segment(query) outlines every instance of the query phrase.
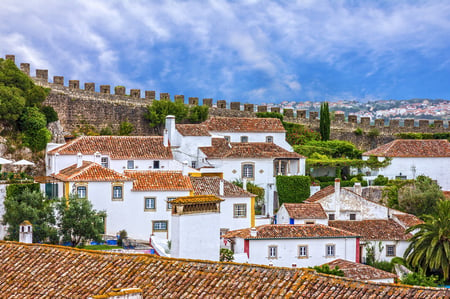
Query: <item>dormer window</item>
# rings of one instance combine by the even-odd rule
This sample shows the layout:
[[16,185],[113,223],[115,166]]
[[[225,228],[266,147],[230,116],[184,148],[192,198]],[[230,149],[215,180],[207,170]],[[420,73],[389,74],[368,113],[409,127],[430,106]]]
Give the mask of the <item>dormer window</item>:
[[109,164],[108,157],[102,157],[101,160],[101,165],[106,168],[109,168]]
[[266,142],[271,143],[273,143],[273,136],[266,136]]
[[240,139],[241,142],[244,143],[248,142],[248,136],[241,136]]
[[160,167],[160,161],[159,160],[155,160],[154,162],[153,160],[153,169],[159,169]]
[[134,169],[134,160],[128,160],[127,163],[127,169]]
[[228,142],[230,142],[231,139],[230,136],[224,136],[224,139]]

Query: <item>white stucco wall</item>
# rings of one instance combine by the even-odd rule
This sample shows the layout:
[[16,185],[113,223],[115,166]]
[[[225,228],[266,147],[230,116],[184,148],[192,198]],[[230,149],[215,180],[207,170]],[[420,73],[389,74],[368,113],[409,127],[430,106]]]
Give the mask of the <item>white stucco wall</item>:
[[[367,254],[366,247],[374,245],[375,251],[375,259],[378,261],[386,261],[390,262],[394,257],[403,257],[404,254],[410,242],[408,241],[381,240],[375,241],[361,241],[361,243],[363,250],[361,251],[362,261],[366,260]],[[395,256],[386,256],[386,245],[395,245]],[[381,252],[380,249],[380,243],[381,245]]]
[[[282,205],[278,211],[277,214],[277,224],[290,224],[290,217],[284,205]],[[322,219],[308,218],[304,218],[302,219],[294,219],[294,224],[306,224],[306,222],[309,222],[314,221],[314,224],[319,224],[328,225],[328,219]]]
[[275,132],[230,132],[214,131],[210,131],[210,134],[216,136],[230,136],[230,142],[241,142],[241,136],[248,136],[248,142],[266,142],[266,136],[273,136],[273,143],[289,151],[293,151],[292,147],[286,140],[284,131],[283,133]]
[[[221,197],[225,200],[220,204],[220,228],[223,229],[233,230],[245,228],[249,228],[251,225],[251,198],[249,197],[240,198],[240,197],[236,198],[230,197]],[[234,216],[234,204],[246,204],[246,217],[242,217],[236,218]]]
[[198,148],[201,147],[211,146],[211,136],[182,136],[177,131],[175,135],[178,141],[177,146],[172,148],[173,156],[174,154],[174,159],[182,162],[184,161],[188,161],[188,165],[191,166],[193,161],[197,162],[197,167],[201,167],[201,158],[200,152]]
[[180,258],[197,259],[217,261],[219,260],[220,252],[220,219],[216,213],[200,213],[196,214],[172,215],[171,242],[171,257]]

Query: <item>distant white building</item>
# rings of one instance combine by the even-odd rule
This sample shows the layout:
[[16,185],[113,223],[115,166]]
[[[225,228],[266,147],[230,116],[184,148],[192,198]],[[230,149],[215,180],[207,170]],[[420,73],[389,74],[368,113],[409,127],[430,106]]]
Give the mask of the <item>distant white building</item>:
[[374,149],[363,153],[363,160],[367,160],[371,156],[376,156],[379,161],[383,161],[387,157],[392,159],[390,165],[377,171],[371,171],[367,177],[370,180],[376,178],[377,175],[382,175],[391,179],[414,179],[420,175],[424,175],[436,180],[443,190],[450,191],[450,178],[449,174],[450,162],[450,145],[449,141],[444,139],[440,140],[431,139],[427,140],[418,140],[398,139]]

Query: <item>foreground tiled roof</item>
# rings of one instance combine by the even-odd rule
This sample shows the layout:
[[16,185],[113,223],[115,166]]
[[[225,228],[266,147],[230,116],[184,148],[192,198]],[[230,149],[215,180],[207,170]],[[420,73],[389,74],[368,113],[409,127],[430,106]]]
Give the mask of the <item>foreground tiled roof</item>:
[[450,157],[450,144],[446,139],[438,140],[431,139],[427,140],[403,139],[398,139],[391,142],[369,151],[363,153],[364,156],[368,156],[395,157]]
[[52,174],[51,176],[61,181],[78,182],[107,181],[107,182],[118,181],[131,181],[132,179],[121,174],[111,169],[106,168],[96,163],[89,161],[83,161],[81,166],[77,168],[77,164],[72,165],[64,169],[60,170],[60,172],[56,174]]
[[276,118],[255,118],[221,117],[212,117],[202,123],[207,127],[209,131],[222,132],[286,132],[280,120]]
[[329,225],[333,227],[348,231],[360,235],[362,238],[362,240],[407,240],[413,235],[409,234],[405,234],[405,228],[403,227],[394,220],[390,219],[391,220],[364,220],[360,221],[342,220],[329,221]]
[[325,264],[330,266],[331,269],[333,269],[337,266],[343,271],[345,276],[352,279],[363,280],[370,280],[392,278],[397,278],[397,275],[363,264],[349,261],[341,259],[338,259],[333,261]]
[[317,224],[270,224],[266,225],[263,225],[256,227],[257,234],[256,238],[250,235],[251,228],[230,231],[223,235],[223,238],[233,238],[235,237],[247,239],[272,239],[305,238],[319,238],[328,237],[332,238],[341,237],[358,237],[358,235],[350,232],[325,225]]
[[299,219],[327,219],[328,217],[323,208],[321,204],[317,203],[285,203],[283,204],[286,209],[288,213],[290,218]]
[[213,195],[220,196],[220,182],[222,181],[224,185],[224,192],[223,197],[251,197],[256,196],[231,183],[218,177],[190,177],[191,182],[194,190],[194,195]]
[[132,191],[149,191],[166,190],[179,191],[188,190],[192,190],[192,185],[190,181],[188,176],[184,176],[181,171],[161,171],[149,170],[141,171],[127,170],[123,172],[127,176],[134,179]]
[[450,295],[450,290],[379,283],[367,283],[339,277],[317,273],[310,269],[295,269],[241,264],[165,258],[152,255],[138,255],[98,252],[49,245],[14,243],[0,241],[0,255],[2,259],[0,266],[0,293],[3,298],[84,298],[94,295],[109,293],[113,288],[142,288],[144,298],[192,298],[199,297],[222,298],[259,298],[266,297],[289,298],[445,298]]
[[202,124],[176,124],[176,130],[183,136],[211,136],[206,126]]
[[209,158],[298,158],[303,158],[305,157],[295,152],[291,152],[273,143],[259,142],[233,142],[229,143],[222,138],[215,138],[213,146],[207,147],[200,147],[200,150]]
[[75,155],[79,153],[86,155],[92,155],[97,152],[103,155],[109,155],[111,159],[119,160],[124,159],[172,159],[172,153],[169,147],[164,147],[163,142],[163,137],[157,136],[82,136],[64,145],[49,151],[48,154],[52,155],[58,153],[61,155]]
[[178,197],[170,202],[173,204],[181,204],[200,203],[211,203],[220,202],[224,200],[214,195],[194,195],[192,196],[188,196]]
[[306,202],[315,202],[329,195],[334,193],[334,186],[330,185],[320,190],[311,196],[307,199],[306,198]]
[[392,214],[407,228],[420,224],[424,223],[422,220],[415,216],[410,214]]

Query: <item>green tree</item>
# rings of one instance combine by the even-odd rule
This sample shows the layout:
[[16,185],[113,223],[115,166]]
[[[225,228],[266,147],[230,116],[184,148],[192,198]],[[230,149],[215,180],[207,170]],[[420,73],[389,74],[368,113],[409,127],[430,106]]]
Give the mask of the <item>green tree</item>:
[[119,128],[119,135],[122,136],[128,136],[133,132],[134,128],[133,124],[127,121],[124,121],[120,123]]
[[407,229],[408,233],[418,230],[409,241],[410,243],[404,254],[407,263],[414,267],[420,268],[425,272],[428,270],[439,270],[442,274],[445,280],[448,280],[450,276],[450,200],[440,200],[437,205],[436,214],[432,215],[423,215],[424,223],[413,226]]
[[330,139],[330,115],[328,106],[328,102],[325,102],[321,104],[320,113],[320,132],[321,138],[324,142]]
[[26,104],[26,106],[32,107],[33,106],[37,107],[41,107],[42,102],[45,100],[48,95],[49,91],[49,90],[36,85],[35,85],[29,89],[25,92]]
[[5,60],[0,58],[0,84],[5,86],[18,88],[24,92],[32,88],[34,84],[28,76],[18,69],[14,62],[9,60]]
[[433,287],[437,287],[439,283],[439,281],[438,276],[433,275],[429,276],[427,276],[422,272],[424,271],[419,270],[419,272],[413,272],[409,273],[404,277],[400,280],[402,284],[420,286]]
[[17,88],[13,87],[9,87],[0,85],[0,120],[5,120],[9,122],[14,125],[16,120],[18,120],[25,106],[26,100],[22,95],[22,92]]
[[19,122],[20,129],[23,131],[37,131],[41,129],[42,128],[46,127],[47,121],[46,117],[45,116],[37,107],[27,107],[24,111],[20,117]]
[[65,242],[70,242],[73,247],[78,246],[88,240],[100,241],[104,228],[104,217],[106,216],[105,212],[99,212],[93,209],[92,204],[86,199],[77,198],[76,196],[70,196],[69,199],[62,198],[58,201],[57,206],[58,215],[57,220],[57,224],[60,234]]
[[334,270],[333,268],[332,270],[328,264],[323,264],[325,265],[318,266],[314,266],[312,269],[316,270],[318,273],[322,273],[334,275],[343,277],[344,276],[344,272],[341,270],[340,270],[338,266],[335,266]]
[[147,107],[147,111],[144,117],[150,121],[150,125],[152,128],[156,128],[159,134],[162,134],[162,129],[165,123],[166,115],[174,115],[177,122],[181,122],[187,118],[188,114],[188,108],[183,103],[179,102],[175,102],[163,100],[164,101],[159,101],[153,101],[152,104]]
[[[8,226],[8,239],[19,241],[19,226],[23,221],[27,220],[31,222],[33,226],[33,242],[45,242],[56,243],[57,239],[57,231],[54,226],[55,222],[55,218],[52,205],[53,201],[46,199],[40,191],[32,190],[34,188],[16,188],[11,185],[6,188],[13,188],[10,190],[7,189],[7,195],[4,202],[5,209],[5,213],[3,216],[3,224]],[[18,189],[14,192],[10,191],[14,189]]]
[[47,124],[53,122],[57,121],[59,119],[58,116],[57,112],[55,111],[53,107],[49,106],[42,106],[41,108],[41,112],[45,115],[47,122]]

